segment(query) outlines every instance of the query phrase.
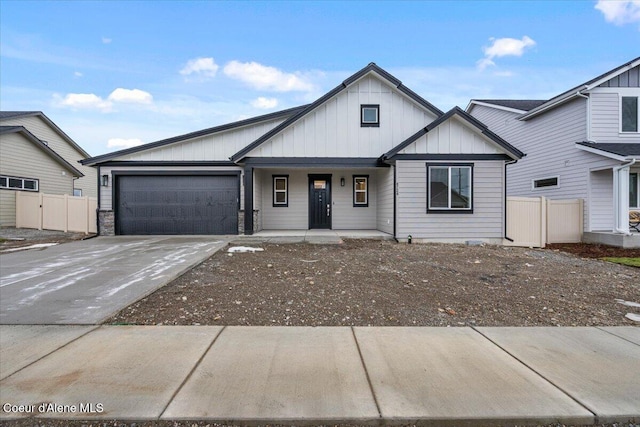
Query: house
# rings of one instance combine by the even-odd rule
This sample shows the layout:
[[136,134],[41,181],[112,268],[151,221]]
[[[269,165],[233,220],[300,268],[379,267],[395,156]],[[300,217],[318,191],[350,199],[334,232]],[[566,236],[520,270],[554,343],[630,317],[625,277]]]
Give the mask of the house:
[[42,192],[49,194],[73,194],[74,181],[84,176],[77,166],[75,166],[66,160],[43,141],[38,138],[23,126],[10,126],[0,125],[0,227],[12,227],[16,225],[16,191]]
[[453,242],[473,239],[502,244],[505,224],[505,165],[521,159],[522,153],[461,109],[455,108],[446,114],[406,87],[396,78],[372,62],[311,104],[207,129],[87,159],[81,163],[97,168],[100,177],[99,226],[101,234],[251,234],[264,230],[318,229],[351,230],[378,230],[400,239]]
[[491,130],[527,153],[526,157],[508,169],[507,192],[509,196],[544,196],[551,199],[584,199],[584,241],[630,247],[640,247],[640,235],[629,235],[629,210],[640,209],[640,58],[639,57],[548,100],[472,100],[465,111],[489,126]]

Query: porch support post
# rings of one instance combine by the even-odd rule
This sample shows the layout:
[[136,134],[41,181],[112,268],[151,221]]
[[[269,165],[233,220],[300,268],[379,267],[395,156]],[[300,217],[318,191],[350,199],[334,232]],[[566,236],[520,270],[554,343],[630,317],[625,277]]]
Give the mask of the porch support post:
[[244,173],[244,235],[252,235],[254,231],[253,228],[253,176],[254,168],[251,166],[245,166]]
[[614,231],[619,233],[630,234],[629,229],[629,171],[630,167],[634,162],[632,163],[613,168],[614,214]]

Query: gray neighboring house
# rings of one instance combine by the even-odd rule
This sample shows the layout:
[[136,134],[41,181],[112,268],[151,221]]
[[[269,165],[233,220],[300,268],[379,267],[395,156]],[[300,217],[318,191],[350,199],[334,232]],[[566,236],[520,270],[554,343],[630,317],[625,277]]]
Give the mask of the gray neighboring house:
[[640,210],[640,61],[639,57],[548,100],[472,100],[465,111],[487,124],[491,130],[526,152],[527,156],[515,165],[508,167],[508,196],[543,196],[553,199],[568,199],[579,198],[584,200],[584,231],[583,240],[629,247],[640,247],[640,235],[629,232],[629,210]]
[[14,227],[16,223],[16,191],[39,192],[56,195],[73,194],[75,180],[83,177],[83,173],[75,166],[66,160],[50,147],[23,126],[8,126],[0,125],[0,227]]
[[322,229],[349,230],[378,230],[403,240],[410,235],[417,241],[457,242],[473,239],[494,243],[503,243],[505,220],[505,164],[517,161],[524,154],[459,108],[444,113],[406,87],[396,78],[372,62],[311,104],[191,133],[87,159],[81,163],[97,168],[99,178],[99,229],[101,234],[252,234],[261,230]]

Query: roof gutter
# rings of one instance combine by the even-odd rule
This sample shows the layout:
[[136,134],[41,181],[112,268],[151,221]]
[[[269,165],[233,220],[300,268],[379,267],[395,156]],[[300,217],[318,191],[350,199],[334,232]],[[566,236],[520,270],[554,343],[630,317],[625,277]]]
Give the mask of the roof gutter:
[[577,94],[584,90],[589,90],[588,86],[584,85],[575,92],[570,92],[560,97],[556,100],[552,102],[551,101],[536,108],[535,108],[517,118],[521,120],[525,121],[557,106],[567,102],[577,96]]

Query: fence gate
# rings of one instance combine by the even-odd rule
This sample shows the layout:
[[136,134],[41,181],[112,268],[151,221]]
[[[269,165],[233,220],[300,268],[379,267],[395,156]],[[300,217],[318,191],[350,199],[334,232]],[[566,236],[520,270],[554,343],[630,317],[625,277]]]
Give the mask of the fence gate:
[[97,199],[90,197],[77,197],[65,195],[53,195],[16,191],[16,228],[28,228],[90,233],[97,233],[96,217]]
[[506,244],[511,246],[542,247],[549,243],[574,243],[582,241],[583,223],[583,199],[561,200],[551,200],[541,196],[532,198],[520,197],[507,197],[507,237],[513,241],[507,240]]

